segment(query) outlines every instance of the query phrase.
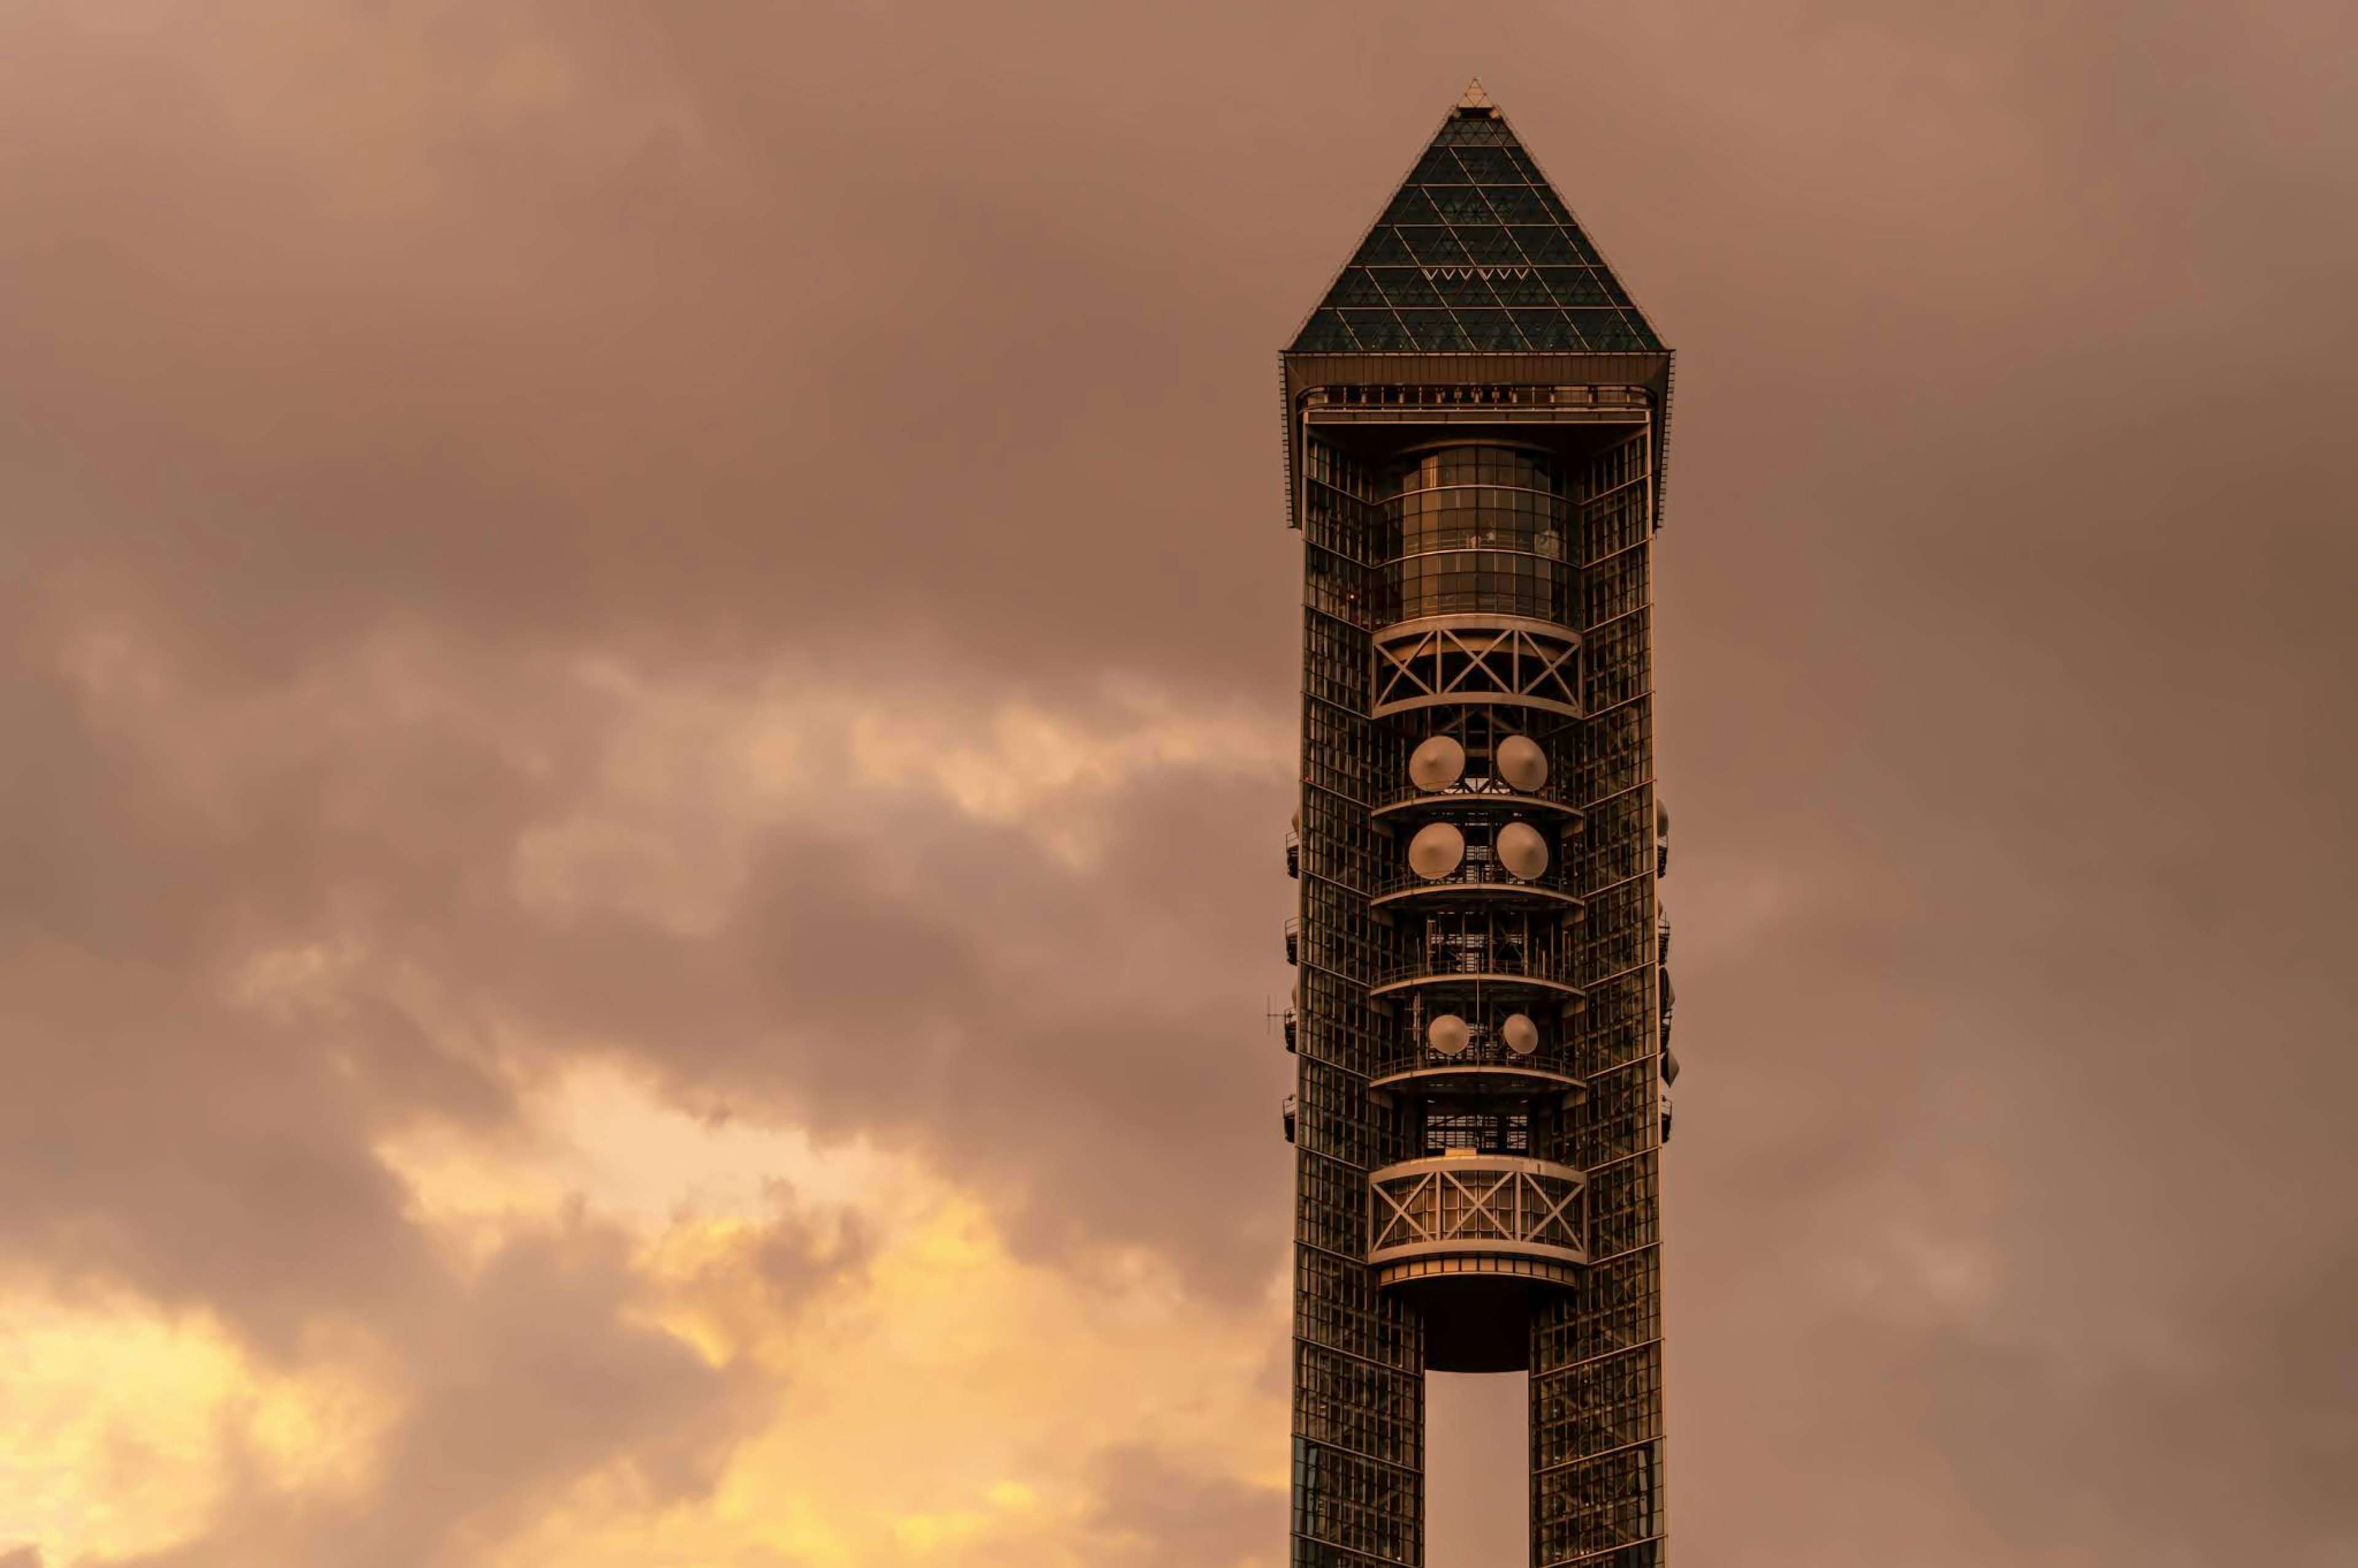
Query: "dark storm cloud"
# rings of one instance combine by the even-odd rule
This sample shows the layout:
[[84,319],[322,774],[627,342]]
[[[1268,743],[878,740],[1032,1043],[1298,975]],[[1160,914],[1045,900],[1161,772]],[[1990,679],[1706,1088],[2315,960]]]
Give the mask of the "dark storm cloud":
[[370,1152],[366,1117],[317,1040],[259,1029],[143,964],[101,962],[70,946],[28,943],[0,968],[9,1007],[0,1059],[9,1087],[0,1105],[0,1258],[81,1276],[117,1279],[177,1305],[211,1306],[276,1350],[291,1349],[307,1322],[321,1312],[374,1316],[414,1300],[435,1271],[428,1252],[403,1213],[406,1193]]
[[1136,1444],[1110,1450],[1098,1456],[1096,1476],[1099,1491],[1088,1523],[1107,1539],[1098,1548],[1102,1560],[1140,1568],[1223,1568],[1247,1561],[1265,1560],[1285,1530],[1286,1498],[1282,1491],[1190,1471],[1151,1445]]
[[[1178,767],[1101,800],[1104,859],[1076,871],[914,791],[767,827],[719,925],[690,937],[632,911],[533,907],[507,874],[522,842],[592,798],[611,712],[565,675],[590,654],[687,679],[816,651],[855,697],[935,673],[977,711],[1002,695],[1096,713],[1105,671],[1275,712],[1291,700],[1291,557],[1279,524],[1269,360],[1465,75],[1479,69],[1683,355],[1659,626],[1683,1078],[1670,1169],[1672,1422],[1682,1552],[1772,1563],[2325,1561],[2348,1551],[2350,1170],[2353,481],[2343,461],[2358,129],[2338,77],[2353,23],[2328,5],[1855,5],[1758,8],[955,9],[690,13],[632,5],[205,6],[114,21],[84,8],[15,6],[0,21],[0,924],[1,1246],[13,1260],[214,1305],[266,1348],[326,1314],[399,1327],[430,1390],[356,1537],[384,1563],[438,1560],[431,1511],[513,1521],[561,1475],[628,1451],[689,1488],[736,1421],[738,1392],[611,1318],[617,1265],[595,1232],[534,1243],[472,1298],[448,1295],[370,1144],[417,1118],[498,1123],[513,1083],[561,1064],[493,1051],[494,1023],[633,1054],[687,1093],[915,1148],[992,1193],[1033,1250],[1141,1238],[1230,1292],[1273,1261],[1284,1185],[1267,1037],[1284,786]],[[468,1374],[536,1300],[568,1325],[541,1372],[611,1395],[612,1443],[489,1422]],[[253,955],[311,943],[358,955],[331,997],[281,1018],[227,1003]],[[255,1510],[223,1527],[222,1561],[305,1561],[313,1524]],[[1150,1454],[1108,1471],[1109,1519],[1176,1486]],[[1216,1553],[1271,1524],[1234,1497],[1206,1509]],[[427,1452],[464,1428],[478,1480]]]

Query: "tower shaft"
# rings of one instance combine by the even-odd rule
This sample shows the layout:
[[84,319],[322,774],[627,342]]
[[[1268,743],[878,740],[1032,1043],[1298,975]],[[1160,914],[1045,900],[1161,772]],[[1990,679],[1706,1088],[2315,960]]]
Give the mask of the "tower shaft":
[[1478,89],[1452,114],[1282,361],[1290,518],[1305,546],[1302,786],[1293,865],[1301,881],[1295,960],[1297,1084],[1287,1123],[1297,1151],[1292,1561],[1300,1568],[1369,1568],[1422,1563],[1426,1372],[1529,1370],[1532,1563],[1656,1568],[1664,1561],[1658,1160],[1668,1122],[1666,941],[1655,884],[1667,861],[1652,762],[1650,551],[1657,526],[1671,356]]

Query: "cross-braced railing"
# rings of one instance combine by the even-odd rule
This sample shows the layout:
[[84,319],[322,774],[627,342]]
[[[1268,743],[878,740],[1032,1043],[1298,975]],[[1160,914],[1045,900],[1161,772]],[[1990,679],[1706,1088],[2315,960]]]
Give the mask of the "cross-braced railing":
[[1551,623],[1478,616],[1447,616],[1401,624],[1377,634],[1374,643],[1373,716],[1444,704],[1500,700],[1574,717],[1581,715],[1578,635]]
[[1419,1159],[1381,1168],[1371,1173],[1371,1230],[1369,1262],[1379,1265],[1445,1254],[1490,1255],[1576,1264],[1586,1261],[1583,1198],[1586,1176],[1575,1168],[1520,1156],[1476,1154]]

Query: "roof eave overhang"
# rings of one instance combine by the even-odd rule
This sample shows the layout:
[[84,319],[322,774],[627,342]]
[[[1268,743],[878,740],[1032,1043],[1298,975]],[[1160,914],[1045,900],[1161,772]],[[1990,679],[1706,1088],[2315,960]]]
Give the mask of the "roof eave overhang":
[[1300,526],[1298,485],[1303,423],[1301,415],[1304,395],[1322,388],[1379,385],[1450,386],[1639,386],[1651,393],[1657,498],[1664,474],[1673,353],[1666,349],[1628,351],[1282,351],[1280,357],[1285,444],[1286,505],[1289,526]]

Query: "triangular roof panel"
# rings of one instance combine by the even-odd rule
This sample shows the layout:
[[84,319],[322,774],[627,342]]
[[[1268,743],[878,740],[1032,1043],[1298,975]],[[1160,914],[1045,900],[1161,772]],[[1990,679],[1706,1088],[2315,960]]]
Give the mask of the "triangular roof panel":
[[1291,352],[1519,351],[1663,351],[1660,339],[1476,80],[1469,87],[1290,347]]

